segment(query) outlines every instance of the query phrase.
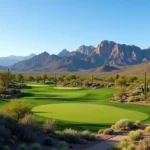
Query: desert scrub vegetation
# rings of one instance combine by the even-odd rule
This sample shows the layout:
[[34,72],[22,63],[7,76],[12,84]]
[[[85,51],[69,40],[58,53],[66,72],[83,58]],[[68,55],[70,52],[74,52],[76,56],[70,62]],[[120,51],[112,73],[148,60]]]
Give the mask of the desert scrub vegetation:
[[45,132],[55,132],[55,131],[57,127],[56,121],[54,120],[46,120],[44,123],[43,127]]
[[114,130],[110,128],[106,129],[103,131],[104,136],[105,135],[113,135],[114,134]]
[[144,138],[143,140],[139,141],[139,145],[138,146],[139,150],[150,150],[150,138]]
[[122,119],[118,121],[118,123],[117,121],[113,127],[114,130],[118,130],[123,131],[132,130],[134,128],[134,124],[131,120],[127,119]]
[[26,144],[21,144],[20,146],[19,144],[18,150],[27,150],[28,148]]
[[81,143],[86,143],[87,140],[94,140],[96,139],[95,135],[90,132],[91,131],[86,130],[82,132],[78,132],[77,130],[74,130],[70,128],[69,129],[65,129],[62,134],[61,132],[60,135],[60,139],[69,143],[79,143],[83,144]]
[[69,146],[67,142],[64,141],[60,141],[57,146],[58,150],[69,150]]
[[30,150],[42,150],[41,147],[41,145],[37,143],[33,143],[30,147]]
[[142,139],[142,134],[143,134],[141,130],[136,130],[138,131],[130,131],[129,136],[130,140],[134,141],[138,141],[138,140]]
[[43,145],[50,146],[52,146],[52,139],[50,137],[46,137],[43,142]]
[[146,134],[147,133],[150,133],[150,126],[147,126],[145,129]]

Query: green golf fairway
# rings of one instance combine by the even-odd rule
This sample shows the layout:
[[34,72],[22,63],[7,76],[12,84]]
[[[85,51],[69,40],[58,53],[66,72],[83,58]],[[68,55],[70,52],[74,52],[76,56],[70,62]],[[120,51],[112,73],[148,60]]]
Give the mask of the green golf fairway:
[[61,104],[50,104],[38,106],[33,108],[32,111],[38,115],[45,117],[50,118],[61,120],[62,120],[85,123],[114,123],[120,119],[125,118],[126,118],[130,119],[134,121],[139,120],[144,120],[148,118],[149,116],[146,114],[141,112],[123,109],[111,106],[102,105],[92,104],[72,104],[65,103]]
[[64,90],[62,89],[67,90],[78,90],[83,88],[73,87],[54,87],[54,89],[60,89]]

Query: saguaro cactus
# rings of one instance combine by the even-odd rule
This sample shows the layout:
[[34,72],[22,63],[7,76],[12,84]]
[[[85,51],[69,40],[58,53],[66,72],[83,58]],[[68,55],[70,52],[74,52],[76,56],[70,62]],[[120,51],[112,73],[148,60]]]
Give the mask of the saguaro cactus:
[[144,85],[144,91],[145,99],[146,101],[147,93],[147,80],[146,82],[147,79],[146,78],[147,76],[145,71]]

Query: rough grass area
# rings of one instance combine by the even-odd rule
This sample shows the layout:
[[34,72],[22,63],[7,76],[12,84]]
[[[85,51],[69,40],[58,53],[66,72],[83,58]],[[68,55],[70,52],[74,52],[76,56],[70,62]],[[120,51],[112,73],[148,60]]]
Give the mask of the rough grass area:
[[58,89],[67,90],[78,90],[83,88],[75,87],[54,87],[54,89]]
[[149,117],[147,114],[135,111],[117,108],[115,107],[105,105],[89,104],[70,104],[67,103],[63,104],[50,104],[38,106],[33,108],[32,111],[36,113],[38,115],[46,117],[51,118],[62,120],[77,122],[90,123],[114,123],[120,119],[123,118],[128,118],[134,121],[139,120],[144,120],[148,118]]
[[[67,103],[71,105],[72,104],[80,104],[78,105],[85,104],[83,105],[88,104],[92,106],[96,106],[92,104],[100,105],[99,107],[101,108],[101,105],[109,106],[115,106],[109,108],[113,108],[117,110],[120,108],[121,110],[119,111],[124,111],[125,108],[126,112],[133,110],[137,115],[134,117],[138,117],[142,116],[136,112],[140,112],[147,114],[149,118],[143,117],[136,120],[141,120],[146,119],[141,123],[149,123],[150,121],[150,106],[145,106],[133,104],[115,103],[113,103],[109,102],[110,99],[114,93],[115,93],[116,89],[109,88],[97,89],[91,89],[85,88],[72,90],[68,89],[57,89],[52,85],[45,85],[41,83],[28,83],[29,86],[31,86],[31,89],[23,89],[22,92],[22,96],[17,100],[20,101],[24,101],[30,104],[32,108],[36,107],[37,106],[49,104],[66,104]],[[89,130],[89,129],[97,132],[100,128],[107,128],[111,126],[113,121],[114,122],[118,120],[114,120],[115,116],[115,112],[110,109],[107,109],[106,111],[102,113],[102,112],[94,113],[94,112],[89,114],[94,115],[94,117],[99,117],[99,120],[94,122],[90,121],[85,123],[81,118],[81,122],[72,121],[68,121],[61,119],[57,119],[58,125],[58,129],[63,131],[66,127],[70,127],[74,129],[81,130]],[[5,108],[5,107],[9,102],[9,100],[0,100],[0,108],[1,110]],[[33,116],[40,122],[44,122],[42,121],[48,118],[33,113]],[[114,121],[108,120],[110,121],[104,121],[104,118],[108,115],[112,115],[112,117]],[[83,111],[84,114],[85,113],[84,109],[88,109],[87,108],[81,107],[80,114],[78,117],[79,118]],[[134,116],[132,112],[130,117]],[[87,115],[89,111],[89,110],[86,111]],[[127,118],[125,115],[123,118]],[[117,116],[119,114],[117,113],[116,113]],[[93,108],[92,111],[94,110]]]

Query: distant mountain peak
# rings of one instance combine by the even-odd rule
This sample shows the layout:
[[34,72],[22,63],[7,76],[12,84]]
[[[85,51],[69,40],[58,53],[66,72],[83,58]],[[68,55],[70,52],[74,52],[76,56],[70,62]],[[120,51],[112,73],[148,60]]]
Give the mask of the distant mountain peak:
[[70,53],[67,49],[63,49],[58,55],[60,57],[66,57],[70,55]]

